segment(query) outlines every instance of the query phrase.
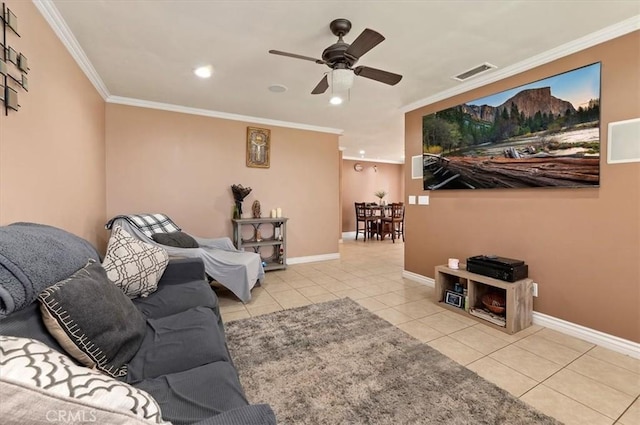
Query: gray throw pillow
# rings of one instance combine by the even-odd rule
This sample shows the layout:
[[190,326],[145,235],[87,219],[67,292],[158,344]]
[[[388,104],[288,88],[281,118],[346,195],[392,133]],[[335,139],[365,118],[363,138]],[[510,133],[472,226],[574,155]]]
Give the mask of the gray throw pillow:
[[156,233],[152,235],[152,239],[156,242],[160,244],[174,247],[185,248],[197,248],[200,246],[197,242],[193,237],[186,233],[179,231],[175,232],[165,233]]
[[144,338],[146,325],[144,317],[129,298],[114,284],[108,279],[105,271],[100,264],[91,259],[88,264],[68,278],[53,285],[40,293],[38,297],[43,320],[48,330],[66,351],[83,365],[97,369],[113,377],[127,376],[126,364],[138,350]]

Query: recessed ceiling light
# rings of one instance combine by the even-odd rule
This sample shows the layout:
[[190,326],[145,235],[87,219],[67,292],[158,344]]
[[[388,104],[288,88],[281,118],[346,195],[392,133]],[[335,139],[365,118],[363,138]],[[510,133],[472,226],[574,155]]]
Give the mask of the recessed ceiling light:
[[360,155],[364,155],[365,153],[365,151],[364,150],[360,150],[359,153]]
[[280,93],[284,92],[288,90],[286,86],[279,84],[273,84],[268,87],[268,90],[275,93]]
[[338,96],[333,96],[332,98],[331,96],[330,103],[333,105],[339,105],[344,101]]
[[210,65],[205,66],[199,67],[194,70],[194,74],[199,77],[202,78],[209,78],[212,76],[213,72],[213,67]]

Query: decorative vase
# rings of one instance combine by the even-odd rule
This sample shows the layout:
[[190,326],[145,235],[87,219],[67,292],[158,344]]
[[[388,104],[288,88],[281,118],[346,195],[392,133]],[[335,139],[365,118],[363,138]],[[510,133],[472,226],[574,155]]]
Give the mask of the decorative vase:
[[242,203],[240,202],[236,202],[233,208],[233,217],[234,219],[238,219],[242,218]]

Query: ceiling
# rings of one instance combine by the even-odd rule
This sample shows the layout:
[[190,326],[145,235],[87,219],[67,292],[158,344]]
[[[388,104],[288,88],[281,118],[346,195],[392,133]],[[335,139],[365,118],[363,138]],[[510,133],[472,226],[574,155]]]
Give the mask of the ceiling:
[[[86,70],[108,101],[121,102],[135,99],[242,116],[237,118],[257,117],[268,124],[272,120],[342,133],[338,141],[346,158],[360,158],[363,149],[365,159],[402,163],[404,159],[404,111],[513,73],[533,58],[537,58],[537,64],[556,58],[551,55],[568,42],[576,50],[577,40],[595,33],[611,32],[611,26],[632,21],[637,29],[640,18],[640,2],[634,1],[496,1],[357,1],[163,0],[35,0],[38,7],[64,31],[69,30],[73,35],[68,42],[76,49],[76,57],[86,55]],[[387,39],[362,57],[357,63],[401,74],[405,77],[394,87],[358,76],[350,93],[350,101],[338,106],[329,105],[330,93],[311,95],[311,91],[329,69],[326,65],[269,54],[267,50],[274,49],[320,58],[323,50],[338,39],[329,31],[329,22],[340,17],[349,19],[353,26],[345,41],[350,44],[366,27],[380,32]],[[498,67],[462,84],[451,77],[487,61]],[[194,67],[213,64],[215,75],[204,81],[194,76]],[[285,85],[288,91],[274,94],[267,88],[274,84]]]

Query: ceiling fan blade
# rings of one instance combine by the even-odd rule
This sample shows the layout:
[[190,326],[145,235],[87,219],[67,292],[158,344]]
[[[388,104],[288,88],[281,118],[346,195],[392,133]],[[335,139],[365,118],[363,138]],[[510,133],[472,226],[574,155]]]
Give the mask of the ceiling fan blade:
[[357,60],[363,55],[380,43],[385,40],[385,37],[373,30],[366,28],[354,41],[347,49],[344,53],[344,55]]
[[390,85],[395,85],[402,79],[402,75],[397,74],[377,69],[364,66],[359,66],[353,69],[355,75],[360,76],[381,82]]
[[310,57],[291,53],[274,50],[269,50],[269,53],[283,56],[312,61],[318,64],[326,64],[323,60]]
[[328,81],[327,75],[326,74],[323,78],[312,91],[311,94],[321,94],[325,92],[329,86]]

